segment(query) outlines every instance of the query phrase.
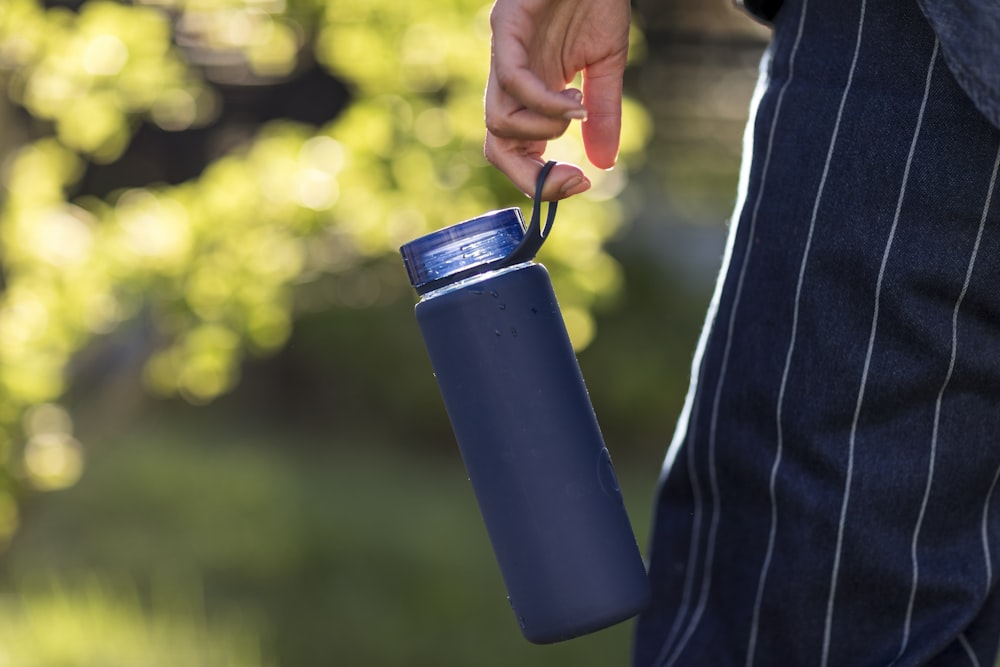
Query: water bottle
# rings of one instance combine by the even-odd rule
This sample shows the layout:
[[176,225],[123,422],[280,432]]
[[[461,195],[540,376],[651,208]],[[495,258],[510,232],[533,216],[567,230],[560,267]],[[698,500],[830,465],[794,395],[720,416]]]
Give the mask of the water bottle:
[[[650,599],[649,584],[612,465],[546,269],[532,259],[551,228],[556,204],[550,204],[545,229],[538,224],[540,202],[537,198],[528,230],[517,207],[489,213],[416,239],[400,248],[412,284],[422,297],[414,309],[436,379],[516,617],[524,636],[533,643],[549,643],[576,637],[620,622],[642,611]],[[550,163],[541,174],[536,192],[540,191]]]

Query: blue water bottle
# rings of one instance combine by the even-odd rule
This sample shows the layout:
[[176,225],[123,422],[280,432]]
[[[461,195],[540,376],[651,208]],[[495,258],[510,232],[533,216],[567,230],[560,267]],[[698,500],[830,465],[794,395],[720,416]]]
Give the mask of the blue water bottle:
[[[540,200],[536,197],[531,223],[526,231],[519,208],[492,212],[414,240],[400,248],[411,282],[421,296],[415,314],[516,618],[525,637],[535,643],[557,642],[597,630],[630,618],[644,608],[650,597],[649,583],[606,448],[547,273],[533,258],[552,226],[556,205],[550,204],[544,230],[539,223]],[[551,167],[548,163],[538,179],[537,193]]]

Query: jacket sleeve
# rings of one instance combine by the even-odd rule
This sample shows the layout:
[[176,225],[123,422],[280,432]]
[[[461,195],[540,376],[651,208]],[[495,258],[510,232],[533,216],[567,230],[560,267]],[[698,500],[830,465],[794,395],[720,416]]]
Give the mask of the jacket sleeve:
[[1000,3],[995,0],[918,0],[921,8],[937,35],[945,61],[956,80],[979,110],[995,126],[1000,128]]
[[[1000,0],[918,0],[920,7],[938,38],[945,61],[953,76],[980,112],[995,126],[1000,128]],[[762,22],[770,25],[782,4],[782,0],[733,0],[737,5]]]

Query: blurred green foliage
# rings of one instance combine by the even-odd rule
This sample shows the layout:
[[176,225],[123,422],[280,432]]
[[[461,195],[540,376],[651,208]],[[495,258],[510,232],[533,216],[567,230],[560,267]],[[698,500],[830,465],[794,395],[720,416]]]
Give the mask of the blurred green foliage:
[[[239,429],[229,421],[183,419],[192,408],[175,407],[145,418],[136,430],[123,432],[96,455],[79,485],[35,499],[31,518],[12,545],[0,571],[0,583],[31,581],[38,572],[54,573],[72,591],[96,572],[111,572],[136,583],[137,616],[163,595],[163,582],[200,581],[207,609],[193,614],[193,619],[235,619],[225,630],[257,627],[266,650],[277,664],[302,667],[369,665],[375,667],[530,667],[626,665],[632,624],[628,622],[589,636],[551,646],[535,646],[522,639],[461,463],[359,439],[325,454],[315,435],[264,431],[251,424]],[[650,508],[646,491],[657,471],[621,475],[621,483],[640,542],[644,543]],[[176,660],[173,664],[198,667],[217,663]],[[78,614],[91,613],[80,598],[73,597]],[[128,599],[110,600],[129,609]],[[168,602],[151,608],[174,609]],[[0,647],[4,646],[5,630],[0,629]]]
[[[36,0],[5,0],[0,5],[0,78],[8,103],[22,107],[33,119],[24,135],[3,140],[23,144],[4,163],[0,242],[4,283],[0,311],[0,539],[17,527],[16,497],[22,487],[52,489],[72,485],[80,476],[83,448],[74,436],[72,421],[58,403],[73,384],[72,361],[89,346],[139,318],[150,323],[156,339],[143,373],[149,390],[201,404],[212,400],[236,386],[245,354],[269,354],[285,344],[298,313],[337,306],[370,307],[397,299],[409,290],[394,252],[402,242],[455,221],[525,200],[481,158],[481,97],[489,59],[488,4],[480,0],[144,0],[138,4],[86,0],[75,9],[45,7]],[[314,59],[348,87],[350,96],[344,112],[320,128],[278,119],[259,128],[253,138],[214,160],[193,181],[114,188],[98,197],[79,190],[89,169],[119,161],[144,123],[175,133],[210,127],[220,112],[220,86],[263,85],[292,77]],[[593,306],[621,289],[621,270],[603,247],[623,218],[614,198],[625,185],[629,165],[639,162],[650,124],[640,106],[627,99],[620,169],[592,174],[593,191],[562,206],[560,229],[544,250],[574,343],[584,349],[594,335]],[[580,138],[574,132],[553,145],[554,158],[582,161]],[[309,289],[318,282],[336,286],[331,290]]]
[[[236,614],[221,618],[207,619],[203,609],[191,609],[191,601],[197,599],[197,592],[185,596],[179,605],[148,612],[132,587],[90,577],[68,586],[56,580],[25,583],[16,597],[8,596],[0,601],[0,664],[21,667],[64,667],[68,665],[100,665],[104,667],[172,667],[179,665],[194,667],[264,667],[269,664],[263,657],[257,629],[251,620]],[[179,600],[178,590],[166,594],[171,600]]]

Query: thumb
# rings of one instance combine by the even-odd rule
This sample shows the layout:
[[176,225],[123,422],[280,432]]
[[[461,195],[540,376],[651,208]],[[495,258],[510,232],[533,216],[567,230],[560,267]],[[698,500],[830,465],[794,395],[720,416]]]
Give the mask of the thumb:
[[582,135],[585,151],[590,162],[595,166],[602,169],[609,169],[615,165],[619,150],[622,112],[622,83],[624,68],[624,58],[614,60],[606,60],[588,67],[583,74],[583,84],[584,102],[588,115],[582,126]]

